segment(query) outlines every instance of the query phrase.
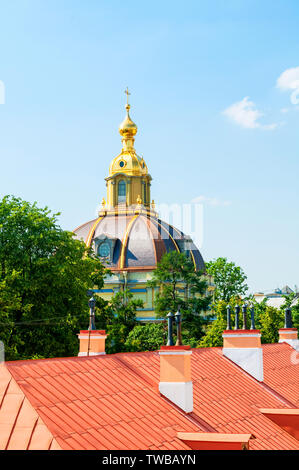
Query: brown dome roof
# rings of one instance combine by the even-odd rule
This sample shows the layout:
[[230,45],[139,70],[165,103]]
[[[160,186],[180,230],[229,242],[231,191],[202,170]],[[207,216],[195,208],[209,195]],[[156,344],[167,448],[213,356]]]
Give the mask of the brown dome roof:
[[[100,256],[106,253],[109,259],[109,267],[114,270],[154,270],[157,264],[165,253],[175,250],[189,254],[193,260],[196,270],[203,270],[205,267],[203,259],[199,251],[189,237],[185,235],[179,230],[168,224],[157,217],[150,216],[145,213],[133,214],[109,214],[90,221],[74,230],[76,236],[94,249]],[[99,247],[106,241],[106,251],[101,252]]]

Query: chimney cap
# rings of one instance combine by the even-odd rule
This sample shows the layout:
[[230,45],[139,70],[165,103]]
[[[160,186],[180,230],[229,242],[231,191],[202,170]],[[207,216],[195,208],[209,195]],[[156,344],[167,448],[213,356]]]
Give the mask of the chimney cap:
[[168,351],[185,350],[191,350],[191,346],[189,345],[180,345],[164,346],[164,345],[160,347],[160,351]]
[[224,329],[223,334],[236,335],[241,335],[256,334],[260,334],[260,330],[258,329],[240,329],[236,330],[225,330]]
[[80,334],[97,335],[106,335],[106,330],[80,330]]
[[93,309],[94,309],[96,304],[96,300],[93,296],[89,299],[88,303],[90,308]]

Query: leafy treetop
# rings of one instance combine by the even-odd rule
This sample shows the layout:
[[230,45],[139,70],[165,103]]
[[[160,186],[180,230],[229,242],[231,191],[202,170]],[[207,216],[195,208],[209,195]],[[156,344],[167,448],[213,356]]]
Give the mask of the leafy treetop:
[[241,267],[237,266],[232,262],[228,262],[226,258],[221,257],[213,261],[206,263],[206,269],[208,274],[212,276],[214,281],[215,287],[215,299],[222,300],[228,302],[234,297],[240,297],[246,294],[248,287],[245,281],[246,281],[247,277]]
[[88,325],[88,302],[87,292],[89,288],[94,286],[102,288],[106,271],[103,265],[81,241],[75,240],[72,233],[62,230],[57,223],[57,214],[51,214],[47,208],[38,208],[36,203],[32,204],[12,196],[6,196],[0,202],[0,338],[5,344],[6,359],[23,359],[35,357],[49,357],[73,355],[77,354],[78,342],[76,334],[80,328]]
[[205,278],[201,272],[195,271],[193,261],[184,253],[180,253],[175,251],[171,251],[163,256],[153,273],[152,281],[148,281],[148,285],[158,290],[155,299],[155,312],[159,318],[164,317],[171,311],[174,313],[179,309],[182,315],[182,335],[191,340],[192,338],[197,341],[202,335],[202,328],[204,320],[203,315],[207,310],[210,302],[210,296],[207,295],[207,283]]

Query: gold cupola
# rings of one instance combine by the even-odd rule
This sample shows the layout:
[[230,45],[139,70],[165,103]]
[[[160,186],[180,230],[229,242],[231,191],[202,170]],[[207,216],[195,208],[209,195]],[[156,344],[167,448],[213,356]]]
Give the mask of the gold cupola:
[[109,169],[109,175],[106,179],[107,185],[107,208],[113,211],[116,207],[124,209],[124,207],[132,207],[137,204],[140,205],[140,199],[142,207],[150,208],[150,185],[151,177],[148,173],[147,166],[143,158],[138,155],[134,147],[135,137],[137,133],[137,126],[129,116],[130,106],[128,98],[130,94],[127,87],[125,91],[127,96],[126,111],[126,116],[119,128],[119,132],[122,137],[122,148],[121,153],[112,160]]
[[137,126],[131,119],[129,114],[130,106],[128,102],[126,106],[127,115],[119,127],[119,133],[123,136],[123,140],[126,140],[131,139],[136,135],[137,131]]

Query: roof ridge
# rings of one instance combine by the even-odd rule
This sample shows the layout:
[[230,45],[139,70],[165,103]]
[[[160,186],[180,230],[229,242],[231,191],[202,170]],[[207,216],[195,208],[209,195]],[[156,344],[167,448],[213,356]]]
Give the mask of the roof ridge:
[[126,354],[131,355],[135,354],[138,355],[154,353],[157,351],[136,351],[120,352],[107,354],[99,356],[72,356],[56,357],[42,358],[32,359],[34,358],[26,359],[22,359],[10,361],[6,361],[5,363],[8,368],[17,365],[28,364],[29,362],[36,363],[36,364],[40,361],[52,361],[73,360],[77,361],[94,360],[99,360],[99,359],[103,360],[111,358],[115,358],[120,355],[124,355]]
[[127,255],[128,242],[130,233],[131,233],[132,229],[136,222],[140,217],[140,213],[137,213],[132,216],[126,226],[125,231],[123,237],[121,241],[121,247],[119,259],[118,264],[118,269],[122,269],[125,268]]
[[259,383],[263,386],[263,388],[273,395],[279,400],[290,407],[291,408],[296,407],[294,408],[298,408],[297,405],[286,398],[267,384],[264,382]]

